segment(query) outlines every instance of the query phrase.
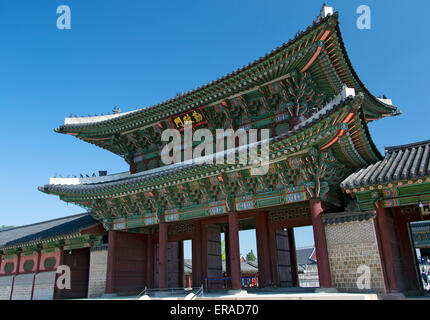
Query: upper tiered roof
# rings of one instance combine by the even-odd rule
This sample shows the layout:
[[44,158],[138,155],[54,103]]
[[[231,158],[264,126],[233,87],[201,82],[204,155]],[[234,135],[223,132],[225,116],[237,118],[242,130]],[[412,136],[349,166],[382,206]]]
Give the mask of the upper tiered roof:
[[120,144],[115,136],[150,127],[173,116],[195,108],[202,108],[233,98],[246,92],[257,90],[262,86],[281,79],[294,70],[309,72],[321,91],[329,98],[338,95],[344,85],[364,94],[363,110],[366,121],[372,121],[383,117],[396,115],[401,112],[387,100],[379,99],[371,94],[357,76],[348,58],[339,28],[338,13],[320,16],[303,32],[299,32],[294,38],[262,57],[235,71],[188,92],[156,105],[129,112],[102,116],[75,118],[66,118],[65,123],[55,130],[58,132],[73,135],[85,141],[127,157],[127,150],[119,147]]

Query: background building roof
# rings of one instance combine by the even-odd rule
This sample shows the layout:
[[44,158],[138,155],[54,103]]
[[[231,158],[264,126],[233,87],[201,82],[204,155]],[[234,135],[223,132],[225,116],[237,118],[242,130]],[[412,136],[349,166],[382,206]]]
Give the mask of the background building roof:
[[76,233],[99,223],[87,213],[79,214],[38,223],[16,227],[0,231],[0,247],[12,246],[15,245],[22,244],[33,241],[38,241],[55,237]]
[[297,262],[298,266],[308,265],[312,264],[316,264],[316,261],[312,259],[313,254],[315,249],[314,246],[308,246],[310,247],[297,248],[296,251]]

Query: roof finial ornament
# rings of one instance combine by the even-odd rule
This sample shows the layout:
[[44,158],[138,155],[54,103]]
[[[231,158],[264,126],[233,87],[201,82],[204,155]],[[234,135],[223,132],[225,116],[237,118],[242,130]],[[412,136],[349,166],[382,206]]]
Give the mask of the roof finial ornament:
[[112,111],[114,113],[112,114],[117,114],[121,113],[121,111],[119,107],[117,106],[115,106]]
[[333,7],[327,6],[326,3],[324,3],[320,11],[320,13],[316,20],[316,22],[318,22],[330,15],[333,15]]

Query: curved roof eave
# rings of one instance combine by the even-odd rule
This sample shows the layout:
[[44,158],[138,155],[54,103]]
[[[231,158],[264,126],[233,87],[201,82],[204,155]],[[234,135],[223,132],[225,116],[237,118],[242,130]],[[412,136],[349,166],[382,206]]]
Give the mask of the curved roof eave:
[[[181,100],[185,102],[191,95],[199,93],[203,90],[213,87],[220,84],[224,81],[228,80],[235,76],[245,73],[250,69],[266,61],[282,51],[288,48],[298,41],[303,37],[323,25],[333,21],[345,62],[356,82],[365,95],[372,101],[375,109],[381,109],[374,112],[378,115],[378,111],[381,116],[374,119],[369,118],[365,120],[371,121],[383,117],[401,114],[397,107],[386,104],[373,96],[360,80],[352,66],[345,48],[340,31],[338,19],[338,12],[336,12],[319,21],[315,20],[305,31],[298,33],[295,37],[269,53],[255,60],[249,64],[211,82],[190,91],[186,93],[168,100],[159,104],[112,116],[106,118],[106,116],[98,117],[98,119],[105,119],[100,121],[84,121],[91,118],[79,118],[75,124],[65,124],[56,129],[55,132],[68,133],[81,129],[85,131],[94,126],[99,126],[106,127],[120,121],[134,117],[141,117],[145,114],[162,107],[164,107],[172,103],[180,103]],[[161,119],[151,122],[155,123]],[[121,132],[120,128],[117,132]],[[129,131],[129,128],[124,129]]]
[[[181,171],[193,168],[205,164],[185,164],[179,163],[135,174],[124,173],[117,179],[111,181],[101,182],[90,182],[86,184],[81,182],[73,184],[48,184],[42,187],[39,187],[39,191],[50,194],[55,194],[61,197],[76,191],[80,192],[81,190],[96,189],[102,190],[120,185],[137,183],[145,180],[149,181],[162,176],[175,174]],[[352,97],[350,96],[338,103],[329,105],[318,113],[311,117],[304,123],[299,124],[297,127],[279,136],[271,138],[274,143],[294,135],[314,125],[340,108],[351,103],[359,103],[356,101],[362,101],[363,97]],[[373,143],[364,121],[365,136],[377,157],[381,157]],[[359,117],[363,117],[362,111]]]
[[[362,89],[364,94],[370,98],[375,105],[385,109],[389,112],[385,114],[381,117],[401,115],[401,111],[396,106],[387,104],[376,98],[366,87],[358,76],[351,62],[344,43],[341,33],[338,20],[336,26],[336,31],[339,36],[339,41],[343,56],[348,67],[352,74],[354,78]],[[375,118],[371,120],[376,120]]]

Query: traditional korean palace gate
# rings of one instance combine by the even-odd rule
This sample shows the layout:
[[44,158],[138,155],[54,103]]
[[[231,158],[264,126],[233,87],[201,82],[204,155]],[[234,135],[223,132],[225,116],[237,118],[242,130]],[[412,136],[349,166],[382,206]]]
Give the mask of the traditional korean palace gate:
[[[378,200],[381,206],[361,205],[369,197],[347,187],[350,175],[382,161],[382,157],[371,140],[367,123],[381,118],[401,114],[389,99],[376,99],[357,77],[347,56],[339,29],[338,14],[324,6],[321,13],[307,30],[300,33],[292,40],[252,63],[215,81],[155,106],[130,112],[83,118],[69,118],[55,131],[73,136],[119,155],[130,165],[130,172],[86,178],[51,178],[50,183],[39,189],[45,193],[57,195],[64,201],[74,203],[87,209],[95,219],[99,220],[108,232],[107,293],[130,291],[150,287],[165,288],[183,286],[183,241],[192,239],[192,280],[194,287],[206,283],[205,279],[221,277],[220,232],[226,234],[227,268],[233,290],[241,288],[238,231],[244,228],[256,228],[259,286],[296,286],[297,280],[293,227],[313,225],[320,286],[337,288],[344,291],[356,291],[357,269],[362,263],[371,269],[371,291],[388,292],[400,289],[393,278],[389,251],[383,243],[391,238],[387,232],[390,221],[382,212],[388,205],[386,200]],[[252,170],[256,165],[236,162],[222,164],[193,162],[165,165],[161,162],[162,132],[167,129],[183,129],[185,121],[192,121],[194,130],[205,128],[214,133],[216,129],[270,129],[268,174],[253,175]],[[375,210],[378,231],[375,236]],[[428,188],[428,179],[420,180]]]

